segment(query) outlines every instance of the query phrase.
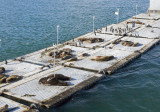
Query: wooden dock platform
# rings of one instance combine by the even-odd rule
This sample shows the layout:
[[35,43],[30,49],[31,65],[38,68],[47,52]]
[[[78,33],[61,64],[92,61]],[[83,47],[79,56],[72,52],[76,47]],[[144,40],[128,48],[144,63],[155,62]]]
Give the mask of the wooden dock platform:
[[27,107],[27,106],[24,105],[16,102],[8,99],[0,96],[0,107],[1,107],[7,104],[8,106],[8,110],[9,108],[10,112],[20,112],[28,108]]
[[[102,28],[103,29],[98,29],[96,35],[92,32],[69,41],[57,46],[59,50],[66,48],[72,49],[73,55],[77,57],[77,61],[71,61],[66,60],[56,59],[56,67],[53,66],[53,58],[48,56],[48,52],[53,51],[54,46],[47,48],[19,57],[15,60],[9,60],[7,65],[2,62],[1,61],[0,66],[5,67],[7,75],[11,76],[12,75],[18,75],[23,76],[23,79],[13,83],[8,83],[0,84],[0,91],[5,90],[2,95],[7,98],[21,102],[25,102],[28,104],[34,103],[46,108],[56,107],[74,94],[79,91],[90,86],[103,78],[107,75],[111,75],[119,69],[143,54],[155,45],[160,41],[160,15],[153,15],[149,16],[146,14],[141,14],[136,16],[121,23],[107,26],[108,30],[106,31],[106,27]],[[39,80],[44,77],[48,76],[51,74],[62,74],[72,78],[72,80],[67,82],[71,85],[69,86],[47,86],[39,84]],[[79,44],[78,38],[92,38],[100,38],[104,39],[104,42],[94,43],[85,43]],[[100,62],[96,61],[92,61],[91,58],[97,56],[110,56],[113,55],[115,59],[108,61],[104,61]],[[119,39],[122,41],[130,41],[135,43],[139,43],[137,47],[129,46],[125,46],[120,43],[113,44],[114,40],[115,41]],[[120,35],[118,33],[110,31],[109,30],[111,27],[125,29],[128,22],[129,30]],[[133,29],[131,23],[129,23],[133,21],[137,22]],[[89,55],[85,57],[80,56],[84,53],[86,53]]]

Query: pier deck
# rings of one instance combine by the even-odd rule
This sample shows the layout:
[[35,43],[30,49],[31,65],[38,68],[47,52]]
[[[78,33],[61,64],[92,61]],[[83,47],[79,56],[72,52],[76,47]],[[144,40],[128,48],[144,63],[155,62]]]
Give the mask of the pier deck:
[[[67,60],[56,59],[56,67],[53,66],[53,58],[48,56],[48,53],[54,49],[53,46],[36,52],[25,55],[20,61],[14,60],[9,60],[6,66],[3,61],[0,65],[6,68],[6,75],[19,75],[24,76],[22,80],[12,83],[0,84],[0,90],[8,90],[3,92],[3,96],[10,99],[17,100],[21,102],[25,102],[30,104],[35,103],[48,108],[55,107],[71,96],[78,91],[87,87],[98,81],[103,78],[108,74],[110,75],[115,72],[120,68],[130,62],[144,53],[152,47],[159,42],[160,35],[160,20],[159,22],[160,16],[154,15],[149,16],[146,14],[141,14],[136,16],[136,20],[134,17],[116,25],[116,24],[111,25],[106,27],[97,30],[96,35],[92,32],[69,41],[62,44],[57,47],[59,49],[69,48],[73,50],[73,55],[79,60],[70,62]],[[47,86],[39,84],[39,79],[55,73],[59,73],[72,78],[72,80],[67,82],[71,85],[69,86]],[[129,30],[123,31],[121,35],[114,31],[114,32],[109,30],[111,27],[125,29],[127,22],[131,22],[134,21],[139,21],[144,24],[136,24],[134,28],[131,28],[133,24],[128,23]],[[81,38],[92,38],[92,37],[96,38],[100,38],[104,39],[104,42],[92,43],[79,43],[78,39]],[[114,59],[106,62],[104,61],[100,62],[96,61],[92,61],[91,58],[95,56],[110,56],[113,55]],[[113,44],[114,41],[120,39],[123,41],[130,41],[136,43],[140,43],[135,47],[130,47],[122,45],[121,43]],[[90,55],[85,57],[80,56],[84,53],[88,53]],[[147,27],[145,26],[150,25],[154,27]],[[50,67],[43,67],[47,65]]]
[[1,107],[7,104],[8,105],[8,109],[12,111],[9,112],[20,112],[26,109],[27,107],[27,106],[20,104],[14,101],[8,99],[0,96],[0,107]]

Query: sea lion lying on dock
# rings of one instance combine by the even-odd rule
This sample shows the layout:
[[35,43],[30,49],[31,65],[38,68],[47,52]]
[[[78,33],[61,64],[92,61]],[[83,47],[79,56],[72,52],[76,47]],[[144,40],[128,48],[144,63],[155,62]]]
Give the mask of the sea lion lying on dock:
[[2,74],[0,74],[0,79],[4,77],[6,74],[4,73]]
[[41,78],[39,81],[40,85],[41,84],[52,86],[52,85],[59,86],[68,86],[70,85],[66,82],[63,81],[67,81],[71,80],[71,78],[63,75],[61,74],[53,74],[47,77]]
[[94,38],[79,38],[78,40],[82,42],[89,43],[95,43],[100,42],[104,42],[104,39],[100,38],[96,38],[92,37]]
[[79,59],[77,57],[73,57],[68,60],[66,61],[77,61]]
[[88,53],[84,53],[80,56],[85,57],[90,55]]
[[134,47],[135,47],[139,45],[139,43],[135,43],[131,41],[124,41],[121,43],[123,46]]
[[0,67],[0,73],[4,73],[5,72],[5,68],[4,67]]
[[63,50],[61,51],[66,52],[71,53],[72,51],[72,50],[68,48],[61,49]]
[[0,84],[7,82],[6,81],[6,77],[7,79],[6,74],[5,75],[4,73],[0,75]]
[[116,39],[113,43],[112,41],[112,44],[118,44],[122,41],[119,39],[117,41]]
[[41,79],[40,78],[39,83],[42,84],[52,86],[52,85],[59,86],[68,86],[70,85],[66,82],[64,82],[60,80],[56,79],[53,77],[51,78],[45,77]]
[[64,57],[63,56],[62,60],[66,60],[72,58],[72,55],[68,55]]
[[9,83],[17,81],[21,79],[23,77],[21,76],[16,75],[13,75],[9,76],[6,80],[7,83]]
[[71,77],[68,77],[61,74],[52,74],[47,77],[54,77],[56,79],[64,81],[70,81],[71,79]]
[[50,56],[54,56],[54,52],[51,52],[47,55]]
[[0,112],[9,112],[8,109],[8,105],[7,104],[1,107],[0,108]]
[[0,84],[5,83],[7,78],[5,75],[4,77],[0,79]]
[[100,61],[109,61],[115,58],[113,57],[115,56],[94,56],[96,57],[92,57],[91,60]]
[[26,108],[28,109],[21,111],[24,112],[39,112],[38,107],[37,108],[36,104],[31,104],[30,107]]

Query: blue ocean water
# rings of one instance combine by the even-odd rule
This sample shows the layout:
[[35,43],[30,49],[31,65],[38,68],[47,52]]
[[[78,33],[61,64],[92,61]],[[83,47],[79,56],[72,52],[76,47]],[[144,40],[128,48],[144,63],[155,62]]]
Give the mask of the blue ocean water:
[[[136,14],[135,9],[137,3],[138,5],[138,13],[142,13],[146,12],[149,6],[149,0],[11,0],[0,0],[0,38],[2,41],[0,44],[0,61],[17,57],[52,45],[56,40],[56,26],[60,24],[60,38],[61,42],[63,42],[92,31],[92,16],[95,16],[95,27],[100,28],[111,24],[116,23],[116,17],[114,14],[116,8],[120,8],[120,21],[127,19]],[[101,81],[95,86],[91,89],[82,91],[74,96],[69,102],[62,106],[55,109],[49,110],[42,110],[45,112],[101,112],[159,112],[160,108],[159,103],[160,105],[160,71],[159,67],[160,63],[160,51],[159,46],[157,46],[136,60],[128,66],[122,69],[117,73]]]

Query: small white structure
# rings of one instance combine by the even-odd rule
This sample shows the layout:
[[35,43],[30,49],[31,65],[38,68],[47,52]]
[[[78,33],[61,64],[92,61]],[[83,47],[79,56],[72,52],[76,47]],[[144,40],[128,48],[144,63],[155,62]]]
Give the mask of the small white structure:
[[150,0],[150,6],[148,10],[149,15],[151,13],[152,14],[153,13],[157,13],[155,14],[159,13],[160,15],[160,0]]

